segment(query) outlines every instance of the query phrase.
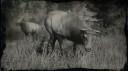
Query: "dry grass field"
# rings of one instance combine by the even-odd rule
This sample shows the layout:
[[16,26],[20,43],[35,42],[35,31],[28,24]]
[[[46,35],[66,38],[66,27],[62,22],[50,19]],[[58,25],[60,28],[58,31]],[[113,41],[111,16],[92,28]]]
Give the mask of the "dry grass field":
[[[77,47],[76,55],[74,55],[72,51],[72,47],[71,42],[66,40],[64,44],[63,49],[65,52],[63,55],[63,57],[60,53],[59,46],[57,42],[56,45],[55,50],[52,54],[48,54],[47,56],[46,52],[47,48],[45,48],[46,42],[45,40],[44,45],[43,47],[42,45],[43,53],[41,54],[37,53],[36,51],[37,47],[41,40],[32,41],[31,37],[25,37],[21,40],[16,40],[12,42],[6,42],[6,48],[4,52],[4,54],[2,58],[2,66],[8,69],[45,69],[50,69],[73,68],[85,68],[102,69],[119,69],[123,67],[126,60],[126,56],[125,55],[126,51],[125,40],[124,36],[120,35],[114,35],[116,36],[97,37],[93,37],[93,39],[92,46],[93,44],[92,51],[90,52],[85,52],[81,47],[80,45],[78,46]],[[49,50],[50,52],[50,48],[51,48],[50,46]]]

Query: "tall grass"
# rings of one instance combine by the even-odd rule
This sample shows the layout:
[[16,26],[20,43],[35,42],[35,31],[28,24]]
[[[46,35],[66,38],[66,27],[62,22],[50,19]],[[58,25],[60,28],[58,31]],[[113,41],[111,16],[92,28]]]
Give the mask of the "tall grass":
[[[103,69],[105,68],[114,69],[118,69],[122,68],[126,60],[126,55],[125,57],[126,49],[126,45],[124,36],[120,35],[116,35],[114,36],[109,36],[103,37],[105,36],[97,37],[93,37],[92,47],[92,51],[90,52],[85,52],[81,46],[77,46],[77,50],[76,53],[78,53],[74,56],[72,49],[72,45],[71,42],[67,41],[66,40],[63,47],[64,53],[64,54],[62,57],[60,50],[59,45],[57,42],[54,52],[50,55],[49,53],[47,56],[46,52],[47,48],[43,46],[42,45],[43,53],[39,55],[38,55],[36,51],[38,44],[39,46],[40,40],[33,41],[32,37],[25,37],[21,40],[17,40],[12,42],[6,42],[6,46],[7,45],[2,58],[2,65],[4,68],[11,69],[48,69],[71,68],[79,67],[86,68],[99,68]],[[49,47],[49,52],[51,48],[52,47]],[[46,43],[45,40],[44,43]]]

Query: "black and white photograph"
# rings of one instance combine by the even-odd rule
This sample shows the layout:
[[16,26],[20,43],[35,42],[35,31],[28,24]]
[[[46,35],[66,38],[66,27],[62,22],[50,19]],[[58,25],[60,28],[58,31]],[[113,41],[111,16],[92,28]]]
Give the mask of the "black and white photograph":
[[125,71],[127,68],[127,61],[128,31],[128,25],[127,20],[128,8],[126,0],[64,0],[66,1],[60,0],[1,0],[1,15],[0,32],[1,30],[0,37],[1,41],[0,50],[0,71],[6,71],[13,70],[11,71],[20,70],[39,70],[43,71],[60,70],[66,70],[70,71],[69,68],[73,71],[90,71],[95,70],[99,71],[103,70],[110,71]]

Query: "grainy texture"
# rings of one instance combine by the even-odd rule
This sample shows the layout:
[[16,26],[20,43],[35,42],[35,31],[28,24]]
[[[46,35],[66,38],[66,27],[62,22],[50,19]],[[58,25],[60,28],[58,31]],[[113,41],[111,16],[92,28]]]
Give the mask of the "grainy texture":
[[[6,3],[8,4],[3,7],[2,8],[2,12],[4,12],[7,19],[6,30],[6,47],[3,54],[1,61],[1,65],[3,68],[10,69],[14,69],[12,70],[19,69],[51,69],[72,68],[82,68],[103,69],[119,69],[123,68],[126,61],[126,39],[124,33],[124,28],[125,18],[124,11],[125,12],[122,7],[118,7],[114,2],[106,2],[106,4],[97,3],[89,1],[80,2],[80,1],[63,2],[59,3],[54,2],[42,1],[31,1],[13,0],[8,2]],[[49,33],[46,30],[44,25],[44,21],[47,15],[47,11],[48,12],[53,10],[57,10],[68,11],[69,13],[73,13],[79,16],[83,23],[94,29],[100,30],[101,34],[92,37],[92,41],[91,46],[92,46],[92,50],[93,51],[89,52],[84,51],[84,48],[80,48],[83,46],[79,45],[77,47],[76,55],[74,55],[72,50],[73,46],[71,45],[73,44],[71,41],[65,40],[63,46],[64,55],[62,57],[60,50],[58,42],[56,42],[55,48],[54,52],[50,55],[49,53],[47,56],[47,48],[50,52],[52,47],[50,47],[46,48],[47,44],[47,41],[49,37]],[[22,17],[20,16],[24,16],[24,20],[37,23],[43,28],[38,34],[37,39],[33,41],[32,36],[25,36],[23,32],[21,31],[20,27],[16,25],[17,20],[18,20]],[[43,50],[42,54],[37,53],[37,48],[41,41],[42,43],[43,41],[42,50]]]

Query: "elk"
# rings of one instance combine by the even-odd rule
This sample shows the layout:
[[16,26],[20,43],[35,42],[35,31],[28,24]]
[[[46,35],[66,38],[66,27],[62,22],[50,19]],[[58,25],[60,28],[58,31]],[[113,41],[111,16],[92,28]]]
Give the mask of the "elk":
[[44,24],[46,29],[50,35],[50,37],[48,43],[49,44],[52,46],[52,52],[53,52],[55,45],[56,40],[58,40],[60,47],[61,53],[62,51],[62,44],[64,39],[66,39],[72,41],[74,43],[73,46],[73,50],[74,54],[76,50],[76,45],[78,44],[82,44],[85,48],[86,51],[90,51],[91,43],[90,44],[91,40],[91,36],[88,36],[99,32],[100,31],[92,29],[87,26],[84,25],[77,15],[69,13],[70,12],[55,10],[57,11],[53,11],[49,12],[45,20],[45,23]]
[[39,24],[27,21],[23,21],[25,20],[22,18],[21,17],[20,21],[17,22],[17,25],[19,25],[23,33],[27,36],[34,36],[32,37],[37,39],[37,35],[39,32],[39,30],[40,32],[42,28]]

